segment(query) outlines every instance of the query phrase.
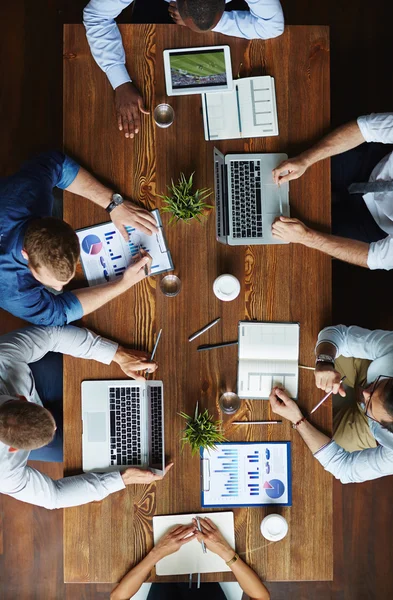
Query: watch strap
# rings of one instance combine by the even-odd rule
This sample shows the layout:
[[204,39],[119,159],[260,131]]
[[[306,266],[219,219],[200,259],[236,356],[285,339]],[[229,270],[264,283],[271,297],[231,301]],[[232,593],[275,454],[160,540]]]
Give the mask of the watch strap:
[[335,364],[335,359],[329,355],[327,354],[318,354],[316,358],[316,363],[322,362],[325,363]]
[[118,206],[122,204],[124,202],[124,198],[119,194],[113,194],[112,196],[112,200],[109,204],[105,209],[109,214]]
[[235,551],[235,556],[234,554],[233,558],[226,562],[226,564],[228,567],[232,565],[232,564],[238,560],[239,556]]

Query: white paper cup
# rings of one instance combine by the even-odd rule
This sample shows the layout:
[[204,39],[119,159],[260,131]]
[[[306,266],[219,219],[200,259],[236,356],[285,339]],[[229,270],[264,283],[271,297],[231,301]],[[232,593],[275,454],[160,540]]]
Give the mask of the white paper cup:
[[288,530],[288,524],[285,518],[278,514],[269,514],[262,520],[260,528],[262,534],[267,540],[272,541],[279,541],[284,538],[287,534]]
[[231,301],[235,299],[239,294],[241,288],[239,280],[234,276],[229,274],[223,274],[217,278],[214,282],[213,287],[213,291],[217,298],[223,301]]

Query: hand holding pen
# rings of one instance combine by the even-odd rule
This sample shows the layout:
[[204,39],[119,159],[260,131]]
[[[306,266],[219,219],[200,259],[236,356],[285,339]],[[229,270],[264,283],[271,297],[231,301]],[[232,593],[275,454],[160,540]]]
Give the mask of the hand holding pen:
[[316,387],[326,392],[326,393],[331,392],[334,394],[340,394],[343,398],[346,394],[344,387],[341,385],[343,380],[341,375],[334,367],[333,363],[326,363],[320,362],[316,364],[314,373],[315,377],[315,381]]

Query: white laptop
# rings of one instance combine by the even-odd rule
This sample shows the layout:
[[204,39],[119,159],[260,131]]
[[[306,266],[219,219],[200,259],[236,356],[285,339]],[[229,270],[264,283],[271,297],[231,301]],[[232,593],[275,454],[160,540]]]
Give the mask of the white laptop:
[[83,423],[82,448],[83,472],[106,472],[124,470],[129,467],[150,468],[155,474],[164,474],[165,466],[163,386],[162,381],[100,380],[98,381],[83,381],[81,386],[82,398],[82,419]]
[[265,154],[229,154],[225,156],[216,148],[214,148],[214,171],[216,214],[216,237],[219,242],[230,245],[277,244],[287,243],[272,237],[271,227],[275,219],[281,215],[290,217],[289,198],[289,186],[287,182],[278,187],[273,181],[272,172],[280,163],[289,157],[284,153]]

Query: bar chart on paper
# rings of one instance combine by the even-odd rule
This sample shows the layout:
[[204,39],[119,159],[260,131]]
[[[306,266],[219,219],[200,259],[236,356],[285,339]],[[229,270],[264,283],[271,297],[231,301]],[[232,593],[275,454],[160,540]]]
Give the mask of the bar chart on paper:
[[202,506],[240,506],[263,505],[291,505],[291,475],[290,442],[270,442],[268,443],[227,443],[219,444],[215,450],[201,450],[202,485]]

